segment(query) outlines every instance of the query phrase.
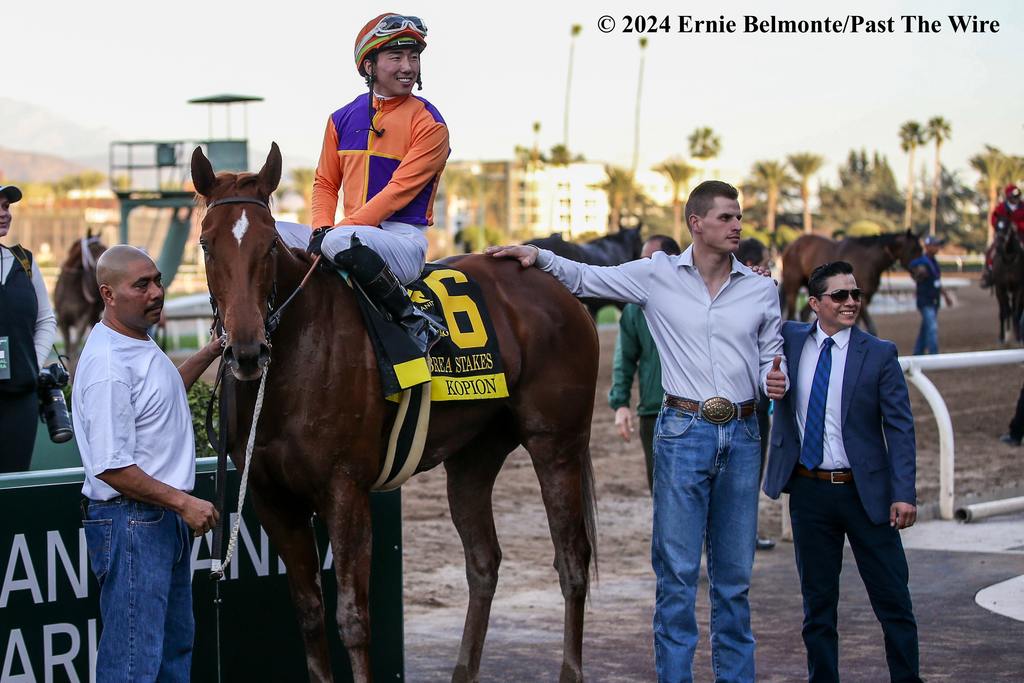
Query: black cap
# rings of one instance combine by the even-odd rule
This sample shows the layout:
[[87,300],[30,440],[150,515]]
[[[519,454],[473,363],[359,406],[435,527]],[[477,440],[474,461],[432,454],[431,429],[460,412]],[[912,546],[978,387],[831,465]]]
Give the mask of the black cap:
[[21,190],[17,186],[11,185],[0,186],[0,194],[6,196],[10,203],[15,203],[21,200],[23,195]]

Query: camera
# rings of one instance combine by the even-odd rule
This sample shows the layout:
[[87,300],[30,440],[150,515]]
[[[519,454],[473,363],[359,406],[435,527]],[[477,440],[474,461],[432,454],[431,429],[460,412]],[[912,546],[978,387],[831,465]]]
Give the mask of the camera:
[[47,426],[50,438],[55,443],[63,443],[73,438],[73,430],[72,423],[62,389],[68,384],[69,376],[67,369],[59,361],[41,369],[38,379],[38,394],[40,402],[40,412],[41,418]]

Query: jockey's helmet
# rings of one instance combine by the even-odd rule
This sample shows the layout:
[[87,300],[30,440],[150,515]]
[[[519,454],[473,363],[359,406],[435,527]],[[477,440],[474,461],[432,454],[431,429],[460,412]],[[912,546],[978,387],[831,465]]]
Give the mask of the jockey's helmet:
[[426,40],[427,28],[420,18],[392,13],[385,13],[374,18],[361,29],[356,38],[354,52],[356,67],[361,76],[366,76],[362,63],[380,50],[416,47],[421,51],[426,48]]

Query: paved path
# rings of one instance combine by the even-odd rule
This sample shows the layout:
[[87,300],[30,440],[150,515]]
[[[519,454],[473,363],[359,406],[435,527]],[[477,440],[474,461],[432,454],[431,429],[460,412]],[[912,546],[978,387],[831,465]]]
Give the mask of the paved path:
[[[911,588],[920,629],[922,674],[928,682],[985,683],[1024,681],[1024,622],[1003,615],[1024,612],[1024,588],[1017,577],[1024,575],[1024,514],[992,519],[969,525],[937,521],[922,522],[904,535],[911,572]],[[615,557],[602,558],[611,575],[594,589],[588,610],[585,646],[585,673],[590,681],[654,681],[650,625],[654,583],[649,573],[633,576],[616,575],[612,567]],[[500,583],[490,633],[485,647],[481,681],[556,681],[560,662],[562,601],[558,591],[535,591],[528,594],[502,595]],[[770,683],[806,679],[805,657],[801,637],[801,603],[791,544],[782,542],[775,550],[757,554],[751,596],[754,629],[758,640],[758,680]],[[847,548],[841,588],[840,625],[843,681],[888,681],[880,628],[872,613],[851,553]],[[444,608],[406,621],[406,667],[408,681],[448,681],[456,657],[464,613],[461,608]],[[696,681],[712,681],[708,641],[707,581],[701,584],[698,611],[702,638],[695,665]],[[1001,606],[1001,615],[976,603],[979,591],[989,602]]]

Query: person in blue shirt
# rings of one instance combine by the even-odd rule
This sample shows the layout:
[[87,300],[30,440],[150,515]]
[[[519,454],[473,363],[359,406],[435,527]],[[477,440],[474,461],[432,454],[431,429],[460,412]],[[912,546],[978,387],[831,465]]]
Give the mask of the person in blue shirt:
[[945,298],[947,305],[951,305],[950,297],[941,287],[941,272],[935,256],[945,241],[937,236],[930,236],[924,239],[924,253],[909,264],[909,269],[916,283],[916,304],[921,316],[921,326],[913,351],[913,355],[938,354],[938,322],[937,317],[940,304],[940,296]]

